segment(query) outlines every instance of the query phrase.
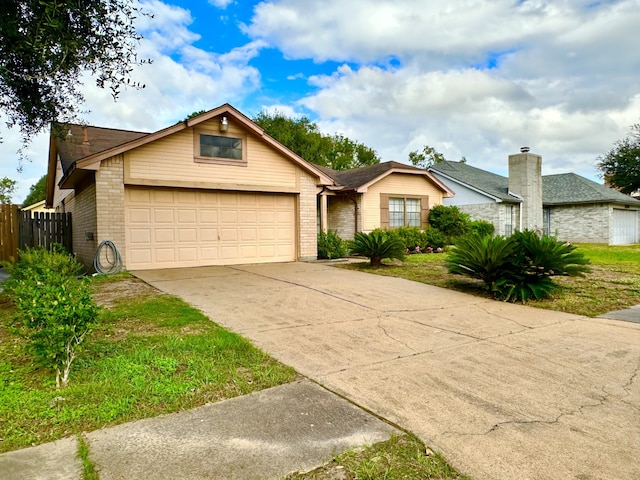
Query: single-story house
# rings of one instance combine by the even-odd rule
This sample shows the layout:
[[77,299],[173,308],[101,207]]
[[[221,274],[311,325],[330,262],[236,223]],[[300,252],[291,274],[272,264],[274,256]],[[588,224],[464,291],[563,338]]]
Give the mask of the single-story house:
[[210,265],[258,263],[317,258],[317,195],[322,188],[334,182],[316,166],[304,160],[264,133],[262,129],[232,106],[226,104],[153,133],[136,132],[77,125],[53,125],[50,142],[46,204],[59,211],[72,212],[74,252],[83,263],[90,265],[101,242],[108,240],[114,243],[128,270]]
[[119,252],[125,268],[129,270],[274,262],[315,259],[317,255],[317,234],[320,229],[335,229],[349,239],[357,231],[368,231],[381,226],[425,225],[427,208],[440,203],[450,191],[430,173],[401,164],[390,162],[345,172],[335,172],[307,162],[268,135],[256,124],[228,103],[219,107],[156,132],[149,133],[71,124],[53,124],[51,130],[48,169],[46,205],[58,211],[72,213],[74,254],[86,265],[91,265],[99,245],[110,240]]
[[319,202],[326,202],[327,224],[323,230],[335,230],[342,239],[351,239],[357,231],[369,232],[377,228],[395,228],[403,226],[413,226],[424,228],[428,225],[429,209],[436,205],[442,204],[444,198],[453,194],[447,186],[426,170],[391,161],[342,171],[336,171],[321,167],[324,172],[334,180],[334,185],[326,187],[319,198]]
[[460,162],[446,161],[433,165],[429,170],[433,175],[455,192],[455,196],[444,199],[444,205],[456,205],[475,220],[486,220],[494,225],[496,234],[509,235],[516,229],[532,229],[555,236],[562,241],[593,243],[604,243],[614,245],[638,243],[640,236],[640,201],[573,173],[541,176],[541,157],[523,149],[522,153],[509,156],[509,177],[498,175]]

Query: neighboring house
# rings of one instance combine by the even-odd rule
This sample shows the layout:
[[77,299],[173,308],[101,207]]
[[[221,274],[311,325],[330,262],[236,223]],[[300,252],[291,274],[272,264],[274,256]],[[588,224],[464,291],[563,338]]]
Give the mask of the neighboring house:
[[516,229],[531,229],[550,234],[563,241],[591,243],[605,243],[613,245],[638,243],[640,235],[640,201],[573,173],[541,176],[541,157],[524,151],[519,154],[509,156],[509,178],[505,177],[470,166],[465,163],[447,161],[431,166],[430,172],[455,192],[455,196],[444,200],[444,205],[456,205],[475,220],[487,220],[495,226],[496,234],[509,235]]
[[55,212],[55,209],[47,208],[45,204],[45,200],[43,200],[27,206],[21,207],[20,211],[26,211],[30,212],[32,219],[35,213],[51,213]]
[[357,231],[369,232],[377,228],[396,228],[402,226],[414,226],[422,228],[427,227],[429,209],[436,205],[442,204],[443,198],[453,194],[445,185],[426,170],[392,161],[343,171],[336,171],[326,168],[321,169],[334,180],[334,185],[326,187],[319,197],[320,206],[319,211],[327,210],[326,224],[322,223],[322,215],[320,221],[323,230],[335,230],[343,239],[351,239]]
[[51,134],[46,205],[60,211],[73,212],[73,249],[83,263],[90,265],[100,242],[108,240],[115,244],[128,270],[193,266],[239,264],[315,259],[317,254],[317,194],[334,183],[322,170],[298,156],[270,137],[247,117],[229,105],[225,105],[153,133],[135,132],[76,125],[53,125]]

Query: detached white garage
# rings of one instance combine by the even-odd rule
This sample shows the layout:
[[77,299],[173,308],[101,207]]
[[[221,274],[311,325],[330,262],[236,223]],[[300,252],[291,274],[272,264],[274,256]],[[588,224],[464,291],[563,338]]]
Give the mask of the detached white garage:
[[157,188],[127,188],[125,190],[125,220],[127,263],[129,269],[144,269],[292,261],[296,260],[296,244],[295,197],[291,195]]

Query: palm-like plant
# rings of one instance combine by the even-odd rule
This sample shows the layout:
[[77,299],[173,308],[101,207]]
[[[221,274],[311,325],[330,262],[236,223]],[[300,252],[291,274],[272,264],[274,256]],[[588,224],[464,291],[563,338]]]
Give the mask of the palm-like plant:
[[473,235],[461,238],[447,260],[449,272],[468,276],[482,280],[486,288],[504,300],[525,301],[531,298],[543,299],[559,288],[550,277],[561,275],[582,276],[590,270],[588,266],[589,261],[570,244],[560,242],[549,236],[539,236],[533,231],[514,232],[509,238]]
[[383,259],[397,259],[402,260],[404,257],[404,243],[397,235],[379,230],[375,230],[367,234],[362,232],[356,233],[352,242],[350,248],[352,254],[365,256],[370,259],[370,266],[381,266]]
[[450,273],[459,274],[482,280],[489,291],[496,292],[496,282],[502,279],[512,277],[515,273],[513,259],[518,245],[513,238],[507,238],[500,236],[481,236],[474,233],[465,237],[461,237],[446,260],[446,265]]

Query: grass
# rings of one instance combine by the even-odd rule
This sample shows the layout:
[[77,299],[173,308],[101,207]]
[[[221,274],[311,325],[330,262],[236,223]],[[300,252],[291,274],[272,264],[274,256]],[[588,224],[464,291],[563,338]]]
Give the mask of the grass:
[[337,457],[329,463],[315,470],[305,473],[298,473],[288,476],[285,480],[333,480],[337,479],[350,480],[354,479],[363,480],[395,480],[408,479],[469,480],[466,476],[460,474],[448,464],[442,456],[427,449],[419,439],[409,435],[393,436],[389,441],[379,443],[369,447],[349,451]]
[[[640,246],[611,246],[591,244],[578,244],[578,251],[583,253],[590,259],[592,272],[583,277],[552,277],[562,287],[551,298],[539,301],[533,300],[528,302],[529,306],[589,316],[594,316],[640,304]],[[445,266],[446,254],[434,254],[408,255],[402,263],[396,262],[375,268],[363,263],[343,264],[338,266],[378,274],[398,277],[490,298],[489,294],[483,290],[481,282],[457,275],[449,274]]]
[[[292,381],[297,376],[293,369],[277,362],[239,336],[225,330],[179,299],[168,295],[137,294],[132,296],[117,291],[110,295],[121,299],[108,309],[101,314],[100,325],[86,341],[80,357],[72,367],[70,385],[57,391],[53,372],[34,363],[24,351],[22,340],[12,335],[5,326],[13,314],[13,306],[6,296],[0,296],[0,453],[55,440],[59,438],[125,422],[192,408],[206,403],[249,393]],[[96,281],[96,289],[125,284],[124,291],[135,291],[133,279],[122,276]]]

